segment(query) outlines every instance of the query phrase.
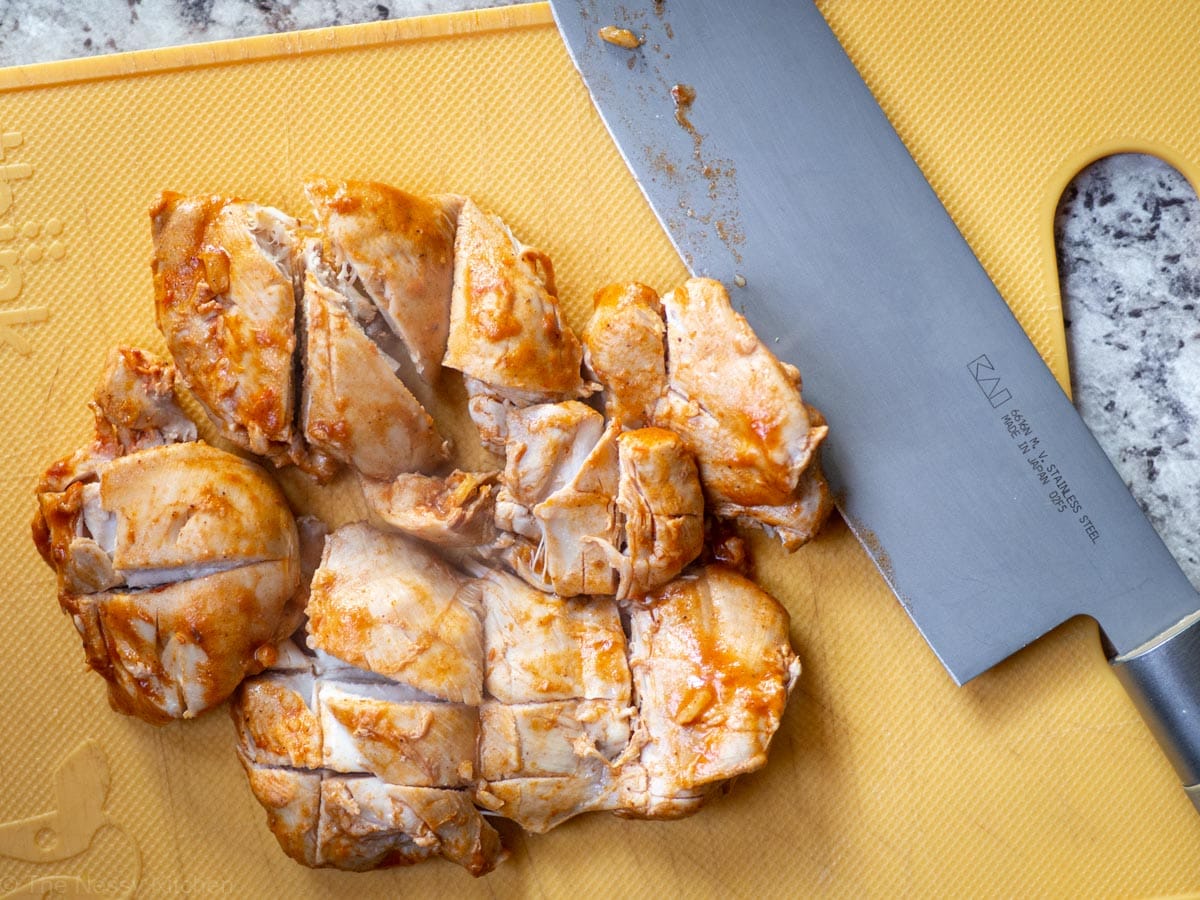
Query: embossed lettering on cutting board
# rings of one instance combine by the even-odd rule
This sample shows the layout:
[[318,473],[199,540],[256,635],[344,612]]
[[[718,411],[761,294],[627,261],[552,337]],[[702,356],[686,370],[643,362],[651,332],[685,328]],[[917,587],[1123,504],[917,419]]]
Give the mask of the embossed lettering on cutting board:
[[62,238],[65,228],[60,220],[52,218],[43,223],[31,221],[17,222],[19,194],[31,188],[34,172],[32,164],[25,159],[16,159],[25,143],[20,131],[2,131],[0,135],[0,345],[6,345],[23,356],[32,353],[32,346],[16,327],[45,321],[49,314],[46,307],[8,307],[20,298],[32,269],[45,261],[59,261],[66,256],[66,246]]

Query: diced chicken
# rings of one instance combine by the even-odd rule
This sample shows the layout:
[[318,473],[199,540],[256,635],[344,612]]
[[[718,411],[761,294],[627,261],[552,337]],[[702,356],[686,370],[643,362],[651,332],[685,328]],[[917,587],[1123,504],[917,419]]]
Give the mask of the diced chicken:
[[814,460],[802,474],[793,498],[789,503],[778,506],[757,506],[747,507],[720,501],[713,506],[713,512],[719,516],[735,520],[744,525],[761,528],[778,539],[785,549],[792,551],[813,539],[833,510],[832,495],[818,460]]
[[324,767],[341,772],[371,772],[389,783],[430,787],[460,787],[470,784],[475,778],[475,756],[479,717],[477,706],[436,702],[433,698],[417,699],[407,696],[402,686],[384,685],[348,685],[323,681],[318,691],[324,747]]
[[352,665],[397,680],[441,699],[477,705],[481,700],[483,642],[479,611],[465,587],[466,579],[423,547],[398,535],[382,533],[361,522],[339,528],[328,537],[322,562],[312,581],[307,627],[311,645]]
[[297,296],[301,286],[298,234],[299,222],[276,209],[222,197],[188,197],[165,191],[151,211],[154,252],[153,263],[157,322],[184,381],[227,439],[280,465],[293,462],[326,477],[329,473],[328,461],[310,456],[293,424],[295,393],[292,356],[296,346],[295,321]]
[[227,698],[244,677],[268,665],[289,621],[284,612],[299,583],[298,535],[292,515],[278,487],[254,464],[199,442],[168,443],[176,437],[195,437],[172,395],[173,370],[139,351],[124,349],[111,357],[93,403],[97,435],[90,446],[51,466],[40,482],[33,534],[40,553],[58,575],[59,601],[81,635],[88,664],[108,681],[109,703],[117,710],[157,723],[196,715]]
[[529,830],[539,834],[583,812],[613,809],[619,805],[615,776],[616,764],[629,743],[631,710],[624,701],[574,700],[545,703],[506,705],[486,701],[481,709],[480,784],[476,790],[477,803]]
[[431,469],[446,459],[449,449],[428,413],[396,374],[397,363],[388,357],[368,335],[354,314],[351,300],[339,290],[333,273],[323,259],[320,242],[313,240],[305,244],[303,384],[301,419],[305,438],[314,447],[372,479],[388,480],[403,472]]
[[605,427],[602,416],[580,402],[570,401],[557,404],[540,404],[517,411],[511,416],[504,477],[496,505],[496,525],[508,534],[495,545],[502,559],[532,586],[564,596],[617,594],[619,599],[640,595],[673,579],[701,550],[703,535],[703,499],[694,458],[676,435],[663,429],[649,428],[621,433],[616,419]]
[[251,790],[267,812],[268,825],[277,838],[284,852],[294,859],[312,867],[320,867],[323,856],[318,844],[318,830],[320,825],[322,776],[320,772],[256,765],[239,752],[240,760],[247,775]]
[[376,778],[329,776],[321,781],[320,824],[316,832],[320,865],[359,871],[394,865],[410,865],[437,855],[459,864],[477,877],[490,871],[505,856],[496,831],[486,823],[465,791],[393,785]]
[[633,430],[651,422],[657,402],[666,389],[665,352],[664,346],[666,330],[661,303],[657,295],[651,288],[635,282],[613,284],[596,292],[594,298],[594,312],[581,335],[584,346],[584,362],[587,369],[604,388],[607,415]]
[[404,343],[421,376],[429,380],[436,379],[446,348],[449,326],[456,223],[464,198],[455,196],[417,197],[381,183],[315,178],[303,186],[320,227],[332,247],[339,282],[357,285],[375,303],[390,328]]
[[640,748],[638,755],[623,766],[623,812],[644,817],[678,816],[696,808],[710,785],[762,767],[766,762],[768,745],[779,725],[789,693],[799,675],[800,665],[788,641],[789,616],[782,606],[751,581],[720,567],[707,567],[673,581],[644,605],[630,609],[630,663],[639,707],[631,745]]
[[761,342],[741,315],[733,310],[723,285],[710,279],[693,279],[661,298],[667,321],[667,365],[668,389],[658,405],[654,423],[676,431],[696,455],[705,489],[715,502],[729,502],[744,506],[781,505],[789,503],[800,479],[828,428],[814,425],[801,398],[799,372],[779,361]]
[[474,583],[480,592],[484,611],[485,683],[488,694],[504,703],[525,703],[572,699],[599,699],[629,701],[629,672],[624,650],[624,634],[615,605],[610,602],[592,602],[582,599],[566,599],[538,591],[510,574],[496,570],[484,570]]
[[[469,789],[475,782],[479,724],[478,705],[444,702],[413,687],[286,641],[279,649],[275,668],[243,684],[231,703],[240,757],[254,793],[268,813],[268,824],[286,853],[308,866],[358,870],[415,863],[438,854],[462,865],[477,876],[490,870],[506,856],[497,834],[474,807]],[[329,538],[335,557],[346,531],[349,525]],[[439,609],[410,607],[408,613],[439,617]],[[437,622],[425,621],[431,633]],[[359,609],[363,619],[372,613]]]
[[703,520],[704,502],[694,458],[677,435],[665,429],[650,427],[625,432],[618,437],[620,477],[617,504],[622,516],[625,539],[625,556],[619,560],[620,582],[617,599],[640,596],[669,582],[700,554],[703,545],[704,529]]
[[389,482],[366,480],[360,482],[368,507],[384,526],[441,547],[458,549],[480,547],[491,543],[494,536],[493,521],[499,472],[464,472],[456,470],[444,478],[413,473],[400,475]]
[[463,372],[470,400],[469,411],[489,449],[501,454],[506,433],[505,417],[512,408],[587,396],[595,389],[581,378],[582,347],[560,316],[551,262],[544,253],[521,244],[499,218],[484,212],[472,200],[465,200],[459,215],[455,246],[455,263],[449,338],[443,365]]
[[504,557],[520,575],[536,587],[566,596],[614,593],[617,577],[610,559],[611,547],[619,541],[615,499],[618,476],[615,424],[605,430],[603,416],[576,400],[557,404],[540,404],[516,411],[510,416],[504,482],[496,502],[497,525],[523,538],[502,549]]
[[282,559],[241,566],[143,590],[60,594],[60,602],[82,636],[89,666],[109,681],[109,702],[115,710],[158,724],[177,718],[190,718],[224,701],[245,677],[262,669],[258,651],[275,643],[282,606],[298,582],[294,559]]
[[323,763],[323,734],[316,703],[316,684],[311,671],[289,672],[272,671],[260,677],[247,680],[239,688],[230,705],[238,740],[239,754],[257,764],[300,769],[320,769]]
[[84,527],[111,559],[115,575],[132,588],[176,582],[201,574],[270,560],[287,559],[297,575],[298,539],[292,515],[278,490],[253,463],[201,443],[195,442],[153,448],[114,459],[101,471],[98,486],[84,486]]
[[96,391],[93,405],[98,441],[113,441],[127,453],[165,444],[194,441],[197,437],[196,426],[179,407],[174,394],[175,368],[136,348],[120,347],[111,351]]

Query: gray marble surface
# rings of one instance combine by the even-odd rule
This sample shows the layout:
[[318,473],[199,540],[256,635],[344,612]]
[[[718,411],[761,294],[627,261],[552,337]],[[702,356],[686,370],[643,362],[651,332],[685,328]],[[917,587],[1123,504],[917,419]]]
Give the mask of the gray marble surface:
[[[1200,205],[1190,186],[1168,166],[1148,157],[1122,156],[1105,159],[1079,174],[1064,195],[1056,222],[1069,350],[1077,406],[1189,577],[1200,587],[1200,318]],[[0,0],[0,66],[5,66],[281,31],[494,5],[494,0],[95,0],[67,4],[53,0]]]

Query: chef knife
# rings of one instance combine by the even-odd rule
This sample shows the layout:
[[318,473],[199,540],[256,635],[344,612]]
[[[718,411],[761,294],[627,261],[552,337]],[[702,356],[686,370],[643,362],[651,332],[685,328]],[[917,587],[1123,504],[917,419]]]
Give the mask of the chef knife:
[[[664,1],[551,0],[558,27],[600,113],[637,181],[691,271],[739,286],[734,295],[751,324],[778,355],[804,371],[806,398],[823,411],[832,427],[822,457],[841,512],[952,678],[961,685],[1074,615],[1092,615],[1114,670],[1173,763],[1194,805],[1200,802],[1200,600],[1022,330],[815,6],[808,2],[690,2],[667,20]],[[627,25],[644,43],[633,50],[600,39],[600,27]]]

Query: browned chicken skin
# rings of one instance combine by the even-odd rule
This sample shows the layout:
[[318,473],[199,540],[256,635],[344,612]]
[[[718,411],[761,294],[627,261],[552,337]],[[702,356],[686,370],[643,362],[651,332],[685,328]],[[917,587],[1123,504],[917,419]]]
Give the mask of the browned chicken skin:
[[456,223],[464,198],[453,196],[421,198],[380,183],[314,177],[304,187],[320,228],[330,243],[339,279],[349,283],[357,282],[382,313],[390,329],[402,340],[423,378],[436,380],[446,348],[449,327]]
[[466,199],[459,214],[455,248],[455,263],[449,339],[443,365],[462,371],[469,396],[469,411],[487,448],[498,454],[503,452],[507,411],[532,404],[586,397],[595,389],[581,377],[582,347],[560,316],[552,266],[546,254],[521,244],[499,217],[483,212],[474,202]]
[[166,191],[150,212],[154,245],[153,269],[157,321],[185,384],[230,441],[278,464],[296,463],[326,478],[331,471],[328,461],[310,456],[293,424],[295,396],[292,355],[296,347],[295,316],[301,281],[298,235],[299,223],[281,212],[252,203],[221,197],[188,197]]

